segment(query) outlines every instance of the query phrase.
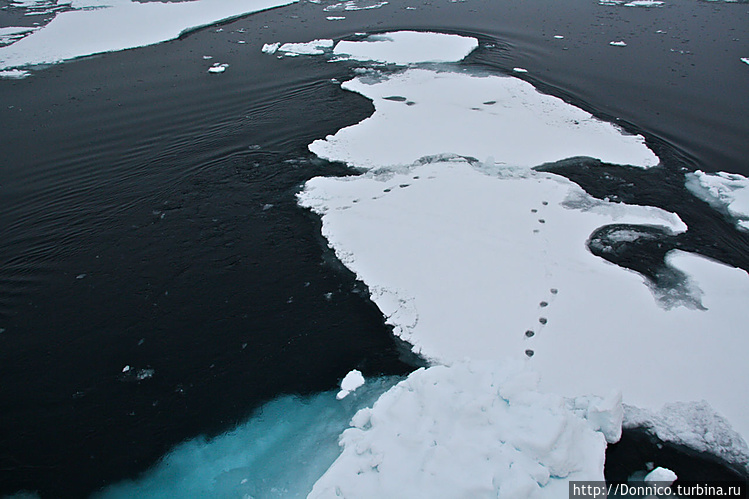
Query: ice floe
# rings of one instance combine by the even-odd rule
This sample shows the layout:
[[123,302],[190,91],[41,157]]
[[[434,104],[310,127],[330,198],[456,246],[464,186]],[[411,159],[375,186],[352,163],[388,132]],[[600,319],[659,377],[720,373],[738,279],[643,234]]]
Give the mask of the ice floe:
[[[567,397],[566,408],[612,442],[618,437],[621,400],[650,414],[666,402],[686,404],[704,399],[736,439],[717,439],[703,448],[734,463],[743,463],[744,453],[730,450],[749,434],[749,401],[735,394],[749,392],[749,379],[742,353],[749,350],[749,338],[742,332],[749,315],[744,303],[749,293],[747,272],[676,250],[667,255],[666,265],[688,277],[685,287],[700,306],[679,306],[689,299],[666,306],[643,277],[597,258],[585,246],[592,232],[606,224],[632,224],[633,230],[622,232],[622,238],[641,238],[638,225],[676,233],[687,229],[678,216],[653,207],[633,206],[594,199],[568,180],[531,169],[536,164],[581,155],[600,158],[607,162],[648,167],[659,161],[640,136],[625,135],[621,130],[555,98],[541,94],[519,78],[474,75],[413,68],[393,75],[350,80],[342,86],[372,99],[376,110],[370,118],[311,144],[309,150],[326,159],[346,162],[365,171],[357,177],[311,179],[299,195],[299,203],[322,216],[322,232],[340,260],[363,281],[394,332],[435,365],[455,367],[510,357],[540,375],[539,390]],[[389,468],[409,425],[431,412],[410,401],[411,393],[401,401],[409,409],[384,426],[381,434],[374,430],[381,410],[373,409],[364,428],[354,419],[355,428],[343,438],[344,454],[316,487],[317,492],[364,486],[386,491],[390,479],[380,473],[385,461]],[[424,464],[450,447],[436,444],[415,449],[428,435],[421,434],[410,448]],[[470,384],[453,378],[457,393],[470,393]],[[363,474],[345,478],[354,468]],[[410,469],[422,473],[433,468]]]
[[722,172],[711,174],[699,170],[687,175],[686,187],[697,197],[707,202],[717,210],[727,214],[735,219],[738,226],[749,230],[749,179],[741,175]]
[[225,0],[170,2],[141,2],[125,0],[92,0],[85,3],[85,9],[73,1],[73,10],[58,13],[50,23],[11,45],[0,47],[0,69],[18,68],[32,65],[53,63],[99,53],[139,47],[174,39],[186,31],[245,14],[291,3],[297,0]]
[[347,11],[367,10],[380,8],[388,4],[388,1],[373,1],[351,0],[350,0],[329,5],[324,8],[324,12]]
[[284,43],[278,47],[277,51],[289,56],[306,55],[320,55],[333,48],[334,43],[333,40],[327,39],[318,39],[310,42],[298,43]]
[[11,79],[22,79],[30,76],[30,72],[25,70],[13,69],[9,70],[0,70],[0,78]]
[[402,65],[429,62],[456,62],[461,60],[478,46],[478,41],[474,38],[440,33],[407,31],[395,32],[371,35],[362,40],[354,41],[341,41],[335,46],[334,53],[339,56],[360,61],[374,61],[384,63]]
[[223,63],[214,63],[208,70],[209,73],[217,74],[218,73],[223,73],[229,66],[229,64]]
[[603,459],[606,441],[602,433],[591,428],[587,421],[568,409],[562,396],[539,392],[537,377],[520,362],[461,362],[450,366],[438,366],[418,370],[378,399],[371,409],[362,409],[353,417],[352,426],[341,435],[342,454],[316,484],[308,497],[454,497],[553,498],[566,497],[570,480],[603,480]]
[[[653,166],[659,163],[659,159],[645,144],[644,137],[637,135],[624,136],[618,127],[595,118],[588,113],[557,98],[538,92],[531,84],[517,78],[497,76],[478,77],[460,73],[439,73],[423,69],[411,69],[374,84],[364,77],[345,82],[342,88],[360,93],[373,101],[376,109],[373,115],[359,124],[340,130],[335,134],[314,142],[308,148],[322,158],[346,162],[360,168],[411,164],[424,156],[447,153],[469,156],[482,160],[492,156],[502,165],[528,167],[573,156],[592,156],[611,163]],[[404,97],[402,102],[388,98],[394,96]]]
[[749,64],[749,57],[744,57],[746,58],[741,58],[741,61],[747,64]]
[[591,255],[584,242],[597,227],[610,223],[661,225],[678,232],[684,228],[678,217],[654,208],[625,205],[594,200],[569,181],[533,172],[509,174],[498,168],[475,167],[465,162],[434,162],[396,170],[382,170],[357,177],[312,179],[300,195],[300,203],[323,216],[323,233],[341,261],[369,286],[372,297],[398,335],[413,345],[419,353],[439,363],[449,364],[465,358],[489,359],[512,355],[524,359],[532,351],[531,363],[542,375],[542,389],[570,397],[607,393],[613,388],[621,389],[627,403],[641,407],[658,408],[666,401],[707,400],[744,435],[749,435],[749,401],[734,394],[749,391],[749,378],[742,355],[749,347],[749,339],[743,330],[749,314],[744,304],[749,293],[747,273],[689,254],[674,252],[666,263],[690,277],[692,286],[699,288],[702,309],[682,307],[663,308],[640,276]]
[[622,41],[611,41],[608,45],[620,47],[625,47],[627,46],[626,42]]

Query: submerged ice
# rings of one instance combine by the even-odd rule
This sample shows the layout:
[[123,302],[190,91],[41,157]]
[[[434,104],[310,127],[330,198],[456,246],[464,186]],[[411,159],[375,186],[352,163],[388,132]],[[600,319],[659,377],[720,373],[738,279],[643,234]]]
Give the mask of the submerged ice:
[[250,419],[233,430],[212,439],[201,437],[183,443],[164,456],[156,466],[139,478],[111,486],[94,496],[99,499],[138,498],[163,499],[179,497],[264,498],[302,498],[307,496],[315,482],[339,455],[338,438],[358,409],[372,405],[375,399],[391,386],[396,380],[380,379],[370,381],[344,400],[336,400],[335,392],[326,392],[310,397],[285,396],[266,404]]

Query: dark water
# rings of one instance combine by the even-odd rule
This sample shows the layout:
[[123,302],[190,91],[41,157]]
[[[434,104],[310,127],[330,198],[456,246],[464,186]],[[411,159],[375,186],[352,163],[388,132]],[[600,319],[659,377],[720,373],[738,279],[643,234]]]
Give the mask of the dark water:
[[[749,174],[748,66],[738,59],[749,55],[749,5],[674,0],[657,9],[602,7],[591,1],[392,2],[381,9],[346,13],[346,21],[326,22],[322,5],[304,3],[254,15],[224,25],[221,33],[209,27],[163,45],[93,57],[49,68],[21,81],[0,80],[0,457],[0,495],[21,489],[38,490],[46,497],[82,497],[110,482],[141,472],[173,445],[195,435],[219,433],[248,416],[259,404],[281,393],[307,393],[331,388],[350,369],[358,367],[368,374],[399,374],[411,369],[366,293],[325,247],[316,218],[297,208],[293,194],[312,176],[350,174],[343,166],[317,161],[305,150],[308,143],[369,116],[373,108],[363,97],[343,91],[329,80],[350,78],[350,68],[314,57],[277,59],[259,52],[263,43],[345,37],[363,31],[427,28],[479,36],[483,47],[465,63],[471,67],[507,72],[517,65],[528,69],[525,79],[600,116],[615,119],[630,131],[643,133],[676,175],[681,168]],[[221,76],[205,73],[213,61],[231,64]],[[627,48],[610,47],[608,42],[625,38]]]

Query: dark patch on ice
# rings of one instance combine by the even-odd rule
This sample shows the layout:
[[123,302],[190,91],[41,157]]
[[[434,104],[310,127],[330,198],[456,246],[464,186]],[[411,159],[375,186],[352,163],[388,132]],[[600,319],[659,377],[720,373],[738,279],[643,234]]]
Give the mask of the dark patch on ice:
[[[622,267],[636,271],[645,277],[662,305],[669,307],[679,305],[701,308],[698,289],[691,286],[686,275],[666,264],[665,257],[670,250],[678,250],[698,254],[749,272],[749,233],[738,229],[733,219],[715,209],[689,192],[685,186],[685,174],[689,171],[680,163],[646,169],[633,166],[608,164],[592,158],[577,157],[539,166],[537,170],[561,175],[580,185],[586,192],[595,198],[612,202],[655,207],[677,214],[688,227],[687,232],[676,234],[663,227],[615,224],[598,228],[589,238],[588,247],[594,254]],[[582,200],[564,202],[567,207],[584,210],[592,208]]]
[[533,213],[537,213],[538,211],[538,210],[534,208],[535,209],[531,209],[532,214]]
[[544,317],[541,317],[538,319],[539,323],[540,323],[544,325],[547,324],[548,320],[548,319]]
[[530,358],[531,357],[534,355],[534,351],[530,349],[526,349],[525,352],[526,356]]
[[528,330],[525,332],[525,336],[529,338],[534,336],[535,334],[536,333],[532,330]]
[[402,188],[406,188],[410,186],[410,184],[400,184],[399,187]]
[[550,291],[550,293],[554,295],[558,294],[558,289],[554,288],[551,288]]
[[543,308],[543,307],[547,307],[548,306],[548,302],[544,301],[541,301],[539,304],[539,306]]
[[386,100],[398,102],[406,102],[407,100],[408,99],[402,96],[389,96],[387,97],[383,97],[384,100]]
[[538,219],[538,222],[542,224],[546,223],[545,222],[545,219]]
[[492,105],[496,104],[497,101],[493,100],[489,101],[487,101],[482,104],[486,105]]
[[404,103],[408,106],[412,106],[416,104],[414,101],[409,101],[411,100],[407,101]]

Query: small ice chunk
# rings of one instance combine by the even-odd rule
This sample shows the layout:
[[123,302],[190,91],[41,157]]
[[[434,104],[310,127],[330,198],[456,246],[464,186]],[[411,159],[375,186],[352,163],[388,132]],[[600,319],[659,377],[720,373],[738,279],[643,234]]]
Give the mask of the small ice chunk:
[[352,370],[345,376],[341,382],[341,390],[336,396],[337,399],[340,400],[344,398],[364,384],[364,378],[362,374],[359,370]]
[[282,52],[286,55],[320,55],[324,54],[326,50],[332,49],[334,44],[333,40],[329,39],[317,39],[309,42],[301,43],[285,43],[278,48],[278,51]]
[[346,18],[345,16],[327,16],[326,19],[330,21],[343,20],[347,19]]
[[76,276],[77,281],[78,280],[84,279],[87,275],[88,274],[83,273]]
[[661,467],[657,467],[645,476],[644,480],[647,484],[647,482],[666,482],[670,485],[672,483],[678,478],[676,474],[671,470],[667,468]]
[[17,69],[13,69],[7,70],[0,71],[0,78],[13,79],[22,79],[28,77],[31,73],[28,71]]
[[129,365],[125,365],[127,366],[123,367],[122,372],[125,373],[129,372],[131,368]]
[[461,60],[478,47],[478,40],[472,37],[430,32],[400,31],[373,35],[359,41],[342,41],[337,44],[334,51],[336,55],[359,61],[372,61],[390,64],[404,65],[428,62],[456,62]]
[[203,58],[205,60],[209,60],[213,58],[213,56],[208,55],[204,55]]
[[554,35],[554,38],[557,39],[562,39],[565,37],[562,35]]
[[278,42],[274,43],[264,44],[262,48],[262,52],[268,54],[273,54],[277,51],[281,44]]
[[749,64],[749,57],[743,57],[745,58],[741,58],[741,61],[747,64]]
[[622,41],[611,41],[609,44],[613,46],[616,46],[623,47],[627,46],[626,42]]
[[208,69],[208,72],[213,74],[222,73],[229,67],[229,64],[223,63],[217,63]]
[[624,4],[624,6],[631,7],[658,7],[662,6],[665,2],[658,0],[635,0]]
[[512,69],[514,70],[512,71],[519,73],[527,73],[528,71],[528,70],[523,68],[517,67],[516,67]]

